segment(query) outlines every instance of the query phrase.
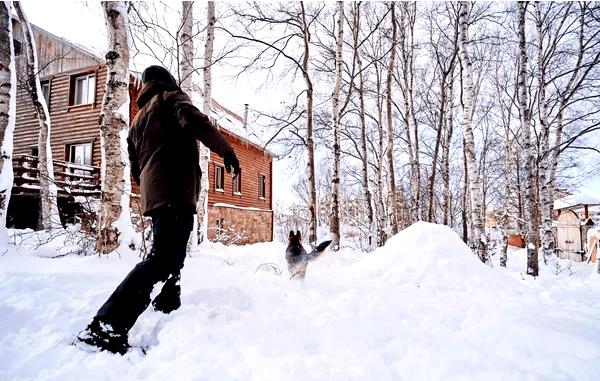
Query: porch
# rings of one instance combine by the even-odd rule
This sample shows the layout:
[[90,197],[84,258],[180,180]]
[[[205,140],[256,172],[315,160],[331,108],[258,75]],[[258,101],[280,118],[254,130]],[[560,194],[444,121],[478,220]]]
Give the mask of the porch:
[[[101,193],[100,178],[100,168],[95,166],[84,165],[58,160],[53,160],[54,166],[54,182],[57,187],[59,197],[67,197],[86,196],[99,197]],[[12,191],[12,195],[31,196],[39,196],[40,186],[38,157],[30,155],[18,155],[13,158],[14,180]]]

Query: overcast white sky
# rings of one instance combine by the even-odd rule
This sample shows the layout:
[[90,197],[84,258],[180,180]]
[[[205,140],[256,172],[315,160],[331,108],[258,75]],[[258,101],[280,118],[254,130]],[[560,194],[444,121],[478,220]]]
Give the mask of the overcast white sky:
[[[106,34],[102,10],[98,1],[88,1],[82,2],[57,0],[49,1],[30,1],[21,1],[25,11],[29,18],[30,22],[56,35],[85,46],[97,52],[101,57],[106,48]],[[257,75],[241,77],[236,81],[229,77],[216,65],[213,70],[213,95],[215,99],[238,114],[243,115],[244,104],[249,103],[251,108],[265,109],[276,107],[282,99],[277,95],[282,93],[282,89],[259,90],[261,82],[257,79]],[[592,193],[600,198],[600,174],[583,182],[582,190]],[[196,8],[205,6],[205,2],[196,2]],[[600,161],[600,155],[596,154],[595,157]],[[294,197],[286,191],[286,196]],[[289,175],[284,177],[289,180]]]

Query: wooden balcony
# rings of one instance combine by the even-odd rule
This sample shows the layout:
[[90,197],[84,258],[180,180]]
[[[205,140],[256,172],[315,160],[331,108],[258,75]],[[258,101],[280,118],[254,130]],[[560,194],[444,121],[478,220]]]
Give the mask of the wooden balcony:
[[[64,161],[54,160],[54,175],[59,197],[80,196],[86,196],[99,197],[101,193],[100,184],[100,167],[76,164]],[[27,155],[13,156],[14,182],[12,192],[13,195],[23,195],[38,196],[40,192],[38,158],[35,156]]]

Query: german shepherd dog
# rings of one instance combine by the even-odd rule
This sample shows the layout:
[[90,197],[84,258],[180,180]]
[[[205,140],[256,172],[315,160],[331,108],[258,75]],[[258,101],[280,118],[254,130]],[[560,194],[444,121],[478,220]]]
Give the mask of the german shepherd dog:
[[288,245],[286,251],[286,258],[291,279],[304,279],[308,263],[309,262],[319,257],[329,245],[332,241],[325,241],[320,244],[309,253],[307,253],[301,243],[301,239],[302,239],[300,231],[297,231],[295,235],[293,231],[290,231]]

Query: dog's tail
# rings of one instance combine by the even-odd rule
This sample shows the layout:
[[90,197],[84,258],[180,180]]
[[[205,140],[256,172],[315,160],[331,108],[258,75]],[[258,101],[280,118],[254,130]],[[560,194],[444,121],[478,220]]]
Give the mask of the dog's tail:
[[310,252],[307,256],[309,260],[315,259],[321,255],[330,244],[333,241],[329,240],[325,241],[320,244]]

